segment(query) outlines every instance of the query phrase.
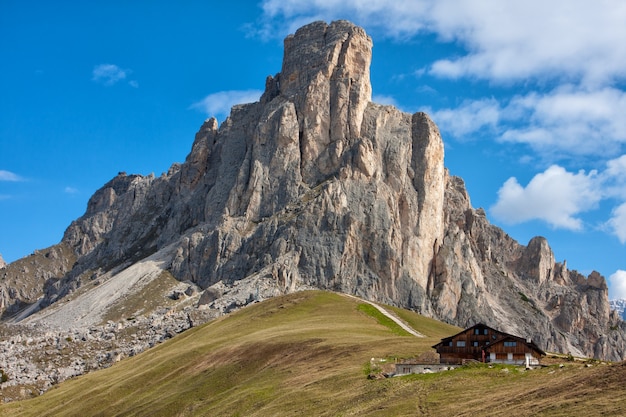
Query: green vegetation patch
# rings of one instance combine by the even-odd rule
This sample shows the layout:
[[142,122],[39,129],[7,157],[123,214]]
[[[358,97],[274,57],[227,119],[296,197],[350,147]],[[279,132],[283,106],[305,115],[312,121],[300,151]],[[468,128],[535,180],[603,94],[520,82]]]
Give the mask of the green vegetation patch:
[[456,334],[462,330],[460,327],[455,326],[430,318],[421,315],[412,311],[392,306],[385,306],[386,309],[391,311],[398,317],[411,327],[427,337],[431,337],[437,339],[441,339]]
[[391,319],[383,314],[375,307],[369,304],[362,303],[357,306],[358,310],[377,320],[378,323],[386,327],[390,330],[395,334],[399,336],[413,336],[403,329],[395,322]]

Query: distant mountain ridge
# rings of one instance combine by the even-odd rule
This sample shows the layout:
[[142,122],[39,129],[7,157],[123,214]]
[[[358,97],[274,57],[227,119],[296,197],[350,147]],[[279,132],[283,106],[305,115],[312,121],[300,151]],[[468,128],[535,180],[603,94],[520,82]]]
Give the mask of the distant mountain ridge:
[[[543,349],[618,361],[626,358],[626,324],[610,310],[606,280],[596,271],[585,277],[556,260],[545,238],[535,237],[524,247],[487,220],[484,210],[472,208],[463,180],[445,170],[443,141],[435,123],[424,113],[409,114],[372,102],[369,72],[373,43],[364,30],[346,21],[311,23],[286,38],[282,71],[266,78],[265,91],[258,102],[235,106],[220,127],[215,119],[208,119],[199,130],[184,164],[175,164],[161,177],[119,174],[91,196],[85,214],[70,224],[60,244],[15,262],[0,271],[0,308],[4,319],[42,325],[85,327],[96,325],[118,308],[117,316],[130,318],[152,312],[138,303],[120,309],[124,299],[136,296],[176,299],[179,308],[225,313],[255,301],[308,288],[328,289],[403,307],[463,327],[479,322],[532,339]],[[162,271],[178,280],[168,294],[141,291],[154,285]],[[87,313],[80,298],[98,288],[108,301],[91,303]],[[137,284],[117,293],[101,286],[121,285],[121,276],[135,276]],[[128,273],[129,267],[142,272],[139,276]]]
[[626,320],[626,299],[616,299],[614,300],[610,300],[610,303],[611,309],[617,311],[621,317],[625,320]]

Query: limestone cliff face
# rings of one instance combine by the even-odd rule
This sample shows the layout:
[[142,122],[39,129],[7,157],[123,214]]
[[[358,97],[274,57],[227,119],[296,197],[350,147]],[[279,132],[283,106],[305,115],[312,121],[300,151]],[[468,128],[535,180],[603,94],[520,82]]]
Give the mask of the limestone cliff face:
[[595,275],[585,278],[556,262],[546,240],[537,238],[524,247],[487,222],[483,210],[473,210],[461,179],[449,176],[444,167],[444,146],[436,125],[425,113],[408,114],[391,107],[372,103],[369,75],[372,41],[362,29],[342,20],[329,24],[316,21],[286,38],[282,71],[267,78],[265,92],[257,103],[234,106],[229,117],[219,127],[215,118],[205,122],[196,136],[189,156],[160,177],[119,174],[94,194],[84,215],[69,226],[61,244],[71,248],[77,261],[62,277],[40,286],[43,307],[77,288],[86,275],[93,277],[128,266],[157,252],[167,253],[167,269],[180,281],[190,280],[216,297],[214,285],[228,286],[253,276],[271,282],[286,293],[308,286],[340,291],[413,309],[462,326],[480,321],[523,335],[531,336],[547,349],[564,350],[613,359],[625,357],[624,338],[623,325],[609,312],[605,279]]
[[626,327],[615,311],[610,310],[607,285],[604,278],[595,271],[586,278],[575,271],[569,271],[565,262],[555,262],[554,255],[545,238],[535,237],[524,247],[487,221],[484,210],[472,208],[462,180],[458,178],[449,178],[446,193],[445,238],[435,258],[428,295],[433,304],[434,315],[442,320],[465,326],[480,320],[513,333],[530,337],[546,350],[617,360],[623,359],[626,354],[625,332]]
[[220,281],[231,282],[265,270],[269,279],[278,279],[287,291],[303,284],[339,290],[398,304],[410,292],[413,306],[429,310],[425,293],[431,261],[443,234],[443,209],[444,187],[443,144],[436,125],[424,114],[407,115],[392,107],[372,104],[369,74],[372,41],[363,30],[347,22],[317,23],[304,27],[285,40],[285,54],[282,72],[266,80],[266,90],[259,102],[235,107],[219,129],[214,118],[206,122],[198,133],[186,162],[160,178],[119,175],[97,192],[89,202],[86,215],[69,226],[64,239],[81,257],[73,275],[93,268],[94,263],[108,268],[146,256],[176,240],[177,249],[170,268],[174,276],[208,287]]

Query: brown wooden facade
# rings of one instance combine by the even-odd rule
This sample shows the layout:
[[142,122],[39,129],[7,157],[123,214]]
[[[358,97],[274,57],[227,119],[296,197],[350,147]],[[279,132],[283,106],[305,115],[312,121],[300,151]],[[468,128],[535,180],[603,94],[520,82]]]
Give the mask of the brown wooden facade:
[[433,347],[440,356],[440,362],[447,364],[459,364],[471,360],[482,362],[492,362],[514,364],[521,364],[538,365],[539,361],[545,354],[536,344],[529,340],[497,330],[483,324],[479,323],[457,334],[443,339]]

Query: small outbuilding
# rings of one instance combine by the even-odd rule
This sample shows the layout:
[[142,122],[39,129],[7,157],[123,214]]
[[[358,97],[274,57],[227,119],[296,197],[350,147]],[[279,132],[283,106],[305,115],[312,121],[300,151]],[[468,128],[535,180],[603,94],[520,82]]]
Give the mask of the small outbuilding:
[[539,365],[540,359],[546,354],[535,343],[530,340],[494,329],[481,323],[479,323],[452,336],[443,339],[433,347],[440,356],[440,364],[460,364],[470,361],[475,361],[487,363],[495,363],[516,364],[530,366]]

